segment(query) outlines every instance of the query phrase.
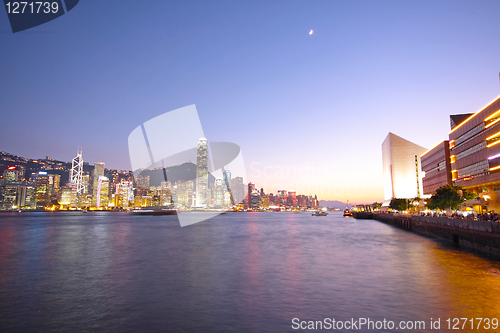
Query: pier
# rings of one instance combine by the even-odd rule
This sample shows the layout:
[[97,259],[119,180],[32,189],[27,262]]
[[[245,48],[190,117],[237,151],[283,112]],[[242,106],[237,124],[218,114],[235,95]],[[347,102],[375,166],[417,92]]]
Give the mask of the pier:
[[444,239],[468,248],[491,254],[500,255],[500,222],[448,218],[444,217],[434,217],[415,215],[410,216],[400,215],[395,215],[387,213],[357,212],[353,212],[353,216],[357,219],[373,219],[416,233],[422,235]]

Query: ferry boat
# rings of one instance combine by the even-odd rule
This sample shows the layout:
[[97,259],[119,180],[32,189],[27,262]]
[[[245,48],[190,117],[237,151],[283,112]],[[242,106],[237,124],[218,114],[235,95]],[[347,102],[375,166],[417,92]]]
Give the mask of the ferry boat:
[[349,210],[348,199],[346,203],[346,208],[343,212],[343,216],[352,216],[352,212]]
[[343,211],[343,216],[352,216],[352,212],[347,208]]
[[328,214],[327,212],[323,211],[316,211],[312,213],[312,216],[327,216]]

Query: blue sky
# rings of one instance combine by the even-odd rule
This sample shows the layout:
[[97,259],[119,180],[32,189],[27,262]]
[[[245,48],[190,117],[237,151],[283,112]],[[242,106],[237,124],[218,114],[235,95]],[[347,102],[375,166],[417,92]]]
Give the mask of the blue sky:
[[383,199],[381,144],[389,131],[429,149],[448,136],[450,114],[475,112],[500,94],[500,27],[497,16],[500,11],[499,1],[218,1],[126,1],[82,0],[72,11],[53,21],[26,31],[12,34],[5,11],[0,11],[0,105],[2,125],[0,150],[31,158],[50,157],[68,161],[82,145],[84,159],[91,163],[102,160],[109,168],[130,169],[127,141],[130,132],[140,124],[162,113],[195,103],[208,141],[228,141],[240,144],[247,167],[247,177],[269,191],[285,188],[308,194],[318,193],[319,198],[356,202],[371,202]]

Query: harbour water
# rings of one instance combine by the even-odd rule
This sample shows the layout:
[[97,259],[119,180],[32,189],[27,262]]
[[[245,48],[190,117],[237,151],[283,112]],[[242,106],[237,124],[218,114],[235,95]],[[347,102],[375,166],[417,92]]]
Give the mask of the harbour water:
[[[326,317],[344,321],[361,318],[392,321],[425,321],[425,328],[417,331],[431,332],[430,321],[440,318],[441,331],[446,331],[447,318],[500,318],[500,263],[459,249],[447,243],[427,238],[372,220],[357,220],[333,212],[325,217],[314,217],[309,213],[228,213],[182,229],[174,216],[135,216],[125,213],[59,213],[0,214],[0,332],[7,332],[253,332],[293,332],[293,321],[323,321]],[[478,331],[465,327],[461,332]]]

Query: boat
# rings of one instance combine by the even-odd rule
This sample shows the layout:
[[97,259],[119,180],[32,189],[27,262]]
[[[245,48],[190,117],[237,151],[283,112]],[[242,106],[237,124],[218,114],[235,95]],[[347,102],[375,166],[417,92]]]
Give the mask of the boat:
[[327,212],[323,211],[316,211],[312,213],[312,216],[327,216],[328,214]]
[[346,208],[343,212],[343,216],[352,216],[352,213],[349,208],[348,199],[346,203]]
[[152,207],[147,207],[135,209],[130,212],[134,215],[176,215],[177,213],[176,209],[170,207],[162,206],[150,206]]

